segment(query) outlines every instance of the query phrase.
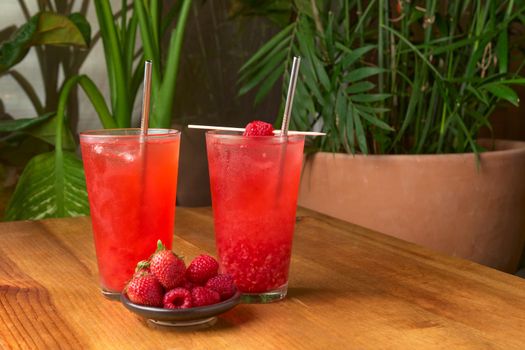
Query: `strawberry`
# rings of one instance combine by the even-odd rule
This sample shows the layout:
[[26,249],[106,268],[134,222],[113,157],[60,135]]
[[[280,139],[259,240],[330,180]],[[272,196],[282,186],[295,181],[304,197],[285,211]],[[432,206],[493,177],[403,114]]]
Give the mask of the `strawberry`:
[[215,291],[202,287],[196,287],[191,291],[192,299],[192,303],[194,307],[209,305],[217,303],[220,301],[220,295]]
[[203,285],[212,277],[216,276],[218,271],[219,265],[217,261],[212,257],[208,255],[199,255],[191,262],[186,271],[186,277],[188,281],[198,285]]
[[151,272],[149,266],[149,261],[145,260],[142,260],[137,263],[133,277],[138,276],[139,276],[143,274],[145,272],[149,273]]
[[192,295],[190,291],[184,288],[176,288],[167,292],[164,296],[163,303],[163,307],[169,309],[184,309],[192,307]]
[[256,120],[247,124],[244,131],[243,136],[273,136],[273,130],[274,130],[272,125],[262,121]]
[[162,306],[164,290],[159,282],[153,274],[144,271],[143,273],[137,274],[129,281],[124,290],[128,297],[133,303],[142,305],[158,307]]
[[233,279],[230,275],[226,274],[220,274],[213,277],[208,280],[205,285],[205,288],[216,291],[220,296],[220,300],[225,300],[231,297],[235,294],[236,290],[235,283],[234,285]]
[[157,250],[150,259],[149,267],[151,271],[157,278],[164,288],[169,290],[179,286],[183,283],[185,271],[186,268],[183,260],[178,257],[171,251],[166,249],[159,239]]

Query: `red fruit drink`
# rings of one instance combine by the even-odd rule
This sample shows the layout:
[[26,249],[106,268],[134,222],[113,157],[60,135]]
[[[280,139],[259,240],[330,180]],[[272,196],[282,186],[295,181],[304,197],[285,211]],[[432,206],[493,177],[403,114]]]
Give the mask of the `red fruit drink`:
[[82,153],[88,192],[101,287],[104,294],[109,296],[121,292],[125,284],[132,276],[137,262],[148,258],[155,251],[159,238],[169,250],[172,246],[175,211],[180,134],[177,130],[157,129],[150,129],[141,144],[140,129],[116,129],[84,132],[80,135]]
[[215,132],[208,132],[206,137],[217,248],[222,270],[232,275],[239,290],[243,292],[245,301],[258,302],[267,302],[284,298],[286,294],[294,228],[298,190],[303,156],[304,136],[259,136],[253,137]]

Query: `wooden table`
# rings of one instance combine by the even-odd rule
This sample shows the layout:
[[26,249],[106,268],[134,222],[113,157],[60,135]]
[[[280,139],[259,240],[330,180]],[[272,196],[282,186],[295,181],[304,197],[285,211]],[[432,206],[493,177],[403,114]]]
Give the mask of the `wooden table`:
[[[0,224],[0,348],[14,348],[189,349],[365,349],[490,348],[525,349],[525,280],[466,261],[443,256],[411,244],[306,210],[299,210],[292,263],[289,296],[284,302],[265,305],[241,305],[221,316],[215,326],[201,330],[168,330],[148,325],[144,320],[128,311],[118,302],[107,300],[99,294],[96,262],[89,218],[58,219],[35,222],[13,222]],[[188,209],[178,208],[174,246],[189,259],[203,251],[214,253],[213,223],[210,208]]]

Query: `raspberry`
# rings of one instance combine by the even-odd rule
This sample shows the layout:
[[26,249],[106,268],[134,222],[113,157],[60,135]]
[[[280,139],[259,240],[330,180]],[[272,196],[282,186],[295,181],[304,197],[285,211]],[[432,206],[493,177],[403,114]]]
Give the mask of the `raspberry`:
[[186,271],[186,277],[188,281],[198,285],[204,285],[207,281],[209,279],[217,274],[219,266],[218,262],[212,257],[208,255],[200,255],[191,262]]
[[135,275],[128,283],[124,291],[132,303],[149,306],[162,306],[162,303],[164,291],[161,285],[155,277],[154,275],[145,272],[140,275]]
[[192,307],[192,295],[190,291],[184,288],[176,288],[167,292],[164,296],[163,303],[163,307],[169,309],[184,309]]
[[235,294],[236,288],[234,284],[233,279],[229,274],[220,274],[216,276],[209,279],[206,284],[205,288],[216,291],[220,296],[221,300],[225,300],[231,297]]
[[247,124],[244,131],[243,136],[273,136],[273,130],[274,130],[272,125],[262,121],[256,120]]
[[195,287],[191,293],[193,306],[196,306],[194,307],[209,305],[217,303],[220,301],[220,294],[215,291],[202,287]]
[[256,293],[267,292],[278,288],[286,284],[288,277],[288,271],[291,254],[291,240],[261,240],[256,242],[241,239],[235,240],[227,240],[220,237],[217,244],[221,258],[222,267],[232,276],[238,289],[242,292],[249,293]]
[[189,281],[185,279],[181,286],[186,289],[190,291],[196,286],[191,282],[189,282]]

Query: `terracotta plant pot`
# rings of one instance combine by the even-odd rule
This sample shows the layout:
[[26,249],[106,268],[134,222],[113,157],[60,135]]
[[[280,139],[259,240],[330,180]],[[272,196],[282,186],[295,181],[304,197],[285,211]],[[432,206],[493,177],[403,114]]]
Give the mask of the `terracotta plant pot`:
[[509,141],[496,141],[496,150],[481,154],[481,168],[477,169],[474,154],[418,155],[378,155],[371,156],[324,153],[318,153],[305,160],[299,196],[299,205],[451,255],[464,258],[508,272],[515,272],[525,241],[525,142]]

